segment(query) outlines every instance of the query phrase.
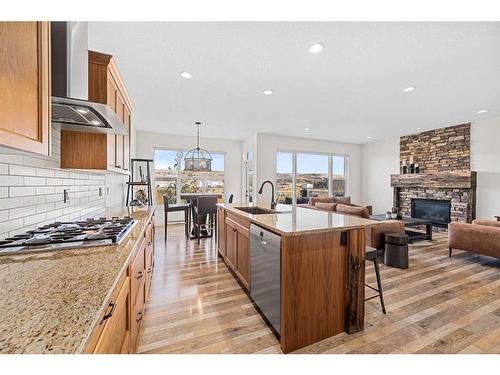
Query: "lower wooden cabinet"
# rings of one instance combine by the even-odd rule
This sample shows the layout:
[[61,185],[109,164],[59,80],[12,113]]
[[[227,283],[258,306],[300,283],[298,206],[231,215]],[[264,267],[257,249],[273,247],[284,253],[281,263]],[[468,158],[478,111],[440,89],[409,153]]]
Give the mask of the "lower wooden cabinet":
[[217,209],[217,245],[219,254],[223,257],[227,256],[226,255],[226,245],[225,226],[226,228],[225,221],[225,216],[226,218],[225,210],[219,207]]
[[225,257],[223,254],[223,257],[227,265],[234,271],[236,275],[246,288],[250,291],[250,271],[251,273],[250,260],[249,230],[250,222],[239,218],[232,217],[228,215],[225,219],[225,227],[224,231],[225,237]]
[[120,288],[117,298],[109,303],[108,310],[100,323],[105,325],[94,349],[94,354],[114,354],[129,353],[131,327],[130,320],[130,278],[126,277]]
[[118,285],[113,292],[108,308],[102,315],[100,324],[94,331],[86,348],[86,353],[110,354],[133,353],[137,352],[137,344],[140,328],[145,311],[145,305],[151,280],[154,263],[154,215],[147,225],[142,238],[137,240],[132,258],[128,268],[120,278]]

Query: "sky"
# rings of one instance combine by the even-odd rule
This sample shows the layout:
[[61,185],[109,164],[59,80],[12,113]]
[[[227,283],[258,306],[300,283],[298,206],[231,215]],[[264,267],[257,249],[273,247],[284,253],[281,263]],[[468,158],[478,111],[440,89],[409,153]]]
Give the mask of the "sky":
[[[155,150],[154,165],[155,169],[164,169],[173,168],[175,163],[175,159],[177,158],[177,151]],[[211,153],[212,157],[212,171],[224,171],[224,154],[218,153]]]
[[[297,173],[301,174],[304,173],[319,173],[328,174],[328,155],[298,154],[297,154]],[[292,173],[292,154],[290,153],[278,152],[277,157],[277,173]],[[344,175],[344,158],[335,156],[334,157],[333,175]]]

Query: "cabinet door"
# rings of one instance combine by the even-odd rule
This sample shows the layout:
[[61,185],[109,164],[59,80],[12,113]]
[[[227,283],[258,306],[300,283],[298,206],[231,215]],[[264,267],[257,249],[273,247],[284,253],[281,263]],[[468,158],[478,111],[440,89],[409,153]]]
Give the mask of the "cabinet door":
[[105,326],[95,348],[94,353],[101,354],[113,354],[128,353],[130,344],[130,280],[128,276],[122,285],[116,301],[112,301],[109,307],[110,311],[110,316],[101,324],[105,324]]
[[243,228],[238,228],[237,233],[237,265],[236,270],[238,275],[245,286],[250,290],[250,262],[249,239],[249,231]]
[[127,131],[127,136],[126,134],[123,138],[124,145],[123,143],[123,169],[127,171],[130,170],[130,155],[131,133],[131,116],[130,112],[127,107],[128,106],[124,106],[124,124]]
[[[124,135],[115,135],[115,142],[116,146],[115,151],[115,167],[123,170],[124,162]],[[116,113],[118,117],[123,124],[124,121],[124,101],[120,93],[117,91],[116,98]]]
[[[108,74],[107,85],[107,104],[112,110],[116,112],[116,97],[117,91],[116,86],[112,77]],[[107,134],[108,143],[108,147],[107,151],[108,157],[108,166],[114,168],[116,164],[116,138],[114,134]]]
[[144,298],[144,286],[145,284],[143,279],[141,282],[141,287],[139,291],[138,297],[135,305],[132,306],[131,323],[131,328],[130,351],[132,353],[136,353],[138,335],[144,314],[144,308],[145,306],[143,302]]
[[46,155],[50,155],[50,26],[49,22],[0,22],[0,101],[1,105],[0,114],[0,144],[32,152]]
[[218,208],[217,211],[217,238],[218,250],[220,254],[224,257],[226,256],[226,247],[225,226],[224,224],[225,220],[225,210]]
[[226,218],[226,260],[229,266],[234,270],[236,269],[237,253],[237,230],[235,224],[231,220]]

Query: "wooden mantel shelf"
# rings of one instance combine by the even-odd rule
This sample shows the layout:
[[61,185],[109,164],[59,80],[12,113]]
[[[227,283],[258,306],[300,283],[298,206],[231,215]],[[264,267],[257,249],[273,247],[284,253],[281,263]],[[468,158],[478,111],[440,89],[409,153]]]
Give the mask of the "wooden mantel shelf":
[[459,172],[446,172],[427,174],[423,173],[415,174],[395,174],[391,175],[391,186],[397,188],[413,187],[436,188],[451,188],[476,189],[477,173],[473,171],[461,171]]

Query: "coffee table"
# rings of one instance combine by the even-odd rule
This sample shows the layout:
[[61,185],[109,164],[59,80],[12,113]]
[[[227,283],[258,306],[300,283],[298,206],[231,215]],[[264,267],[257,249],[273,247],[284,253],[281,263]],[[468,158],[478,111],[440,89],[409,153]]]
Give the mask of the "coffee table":
[[421,240],[432,240],[432,221],[418,218],[413,218],[409,216],[405,216],[401,219],[387,219],[385,214],[376,214],[369,217],[372,220],[380,221],[393,220],[400,220],[404,222],[405,228],[409,228],[419,226],[426,226],[426,232],[424,233],[412,230],[404,230],[409,237],[409,241],[412,243]]

